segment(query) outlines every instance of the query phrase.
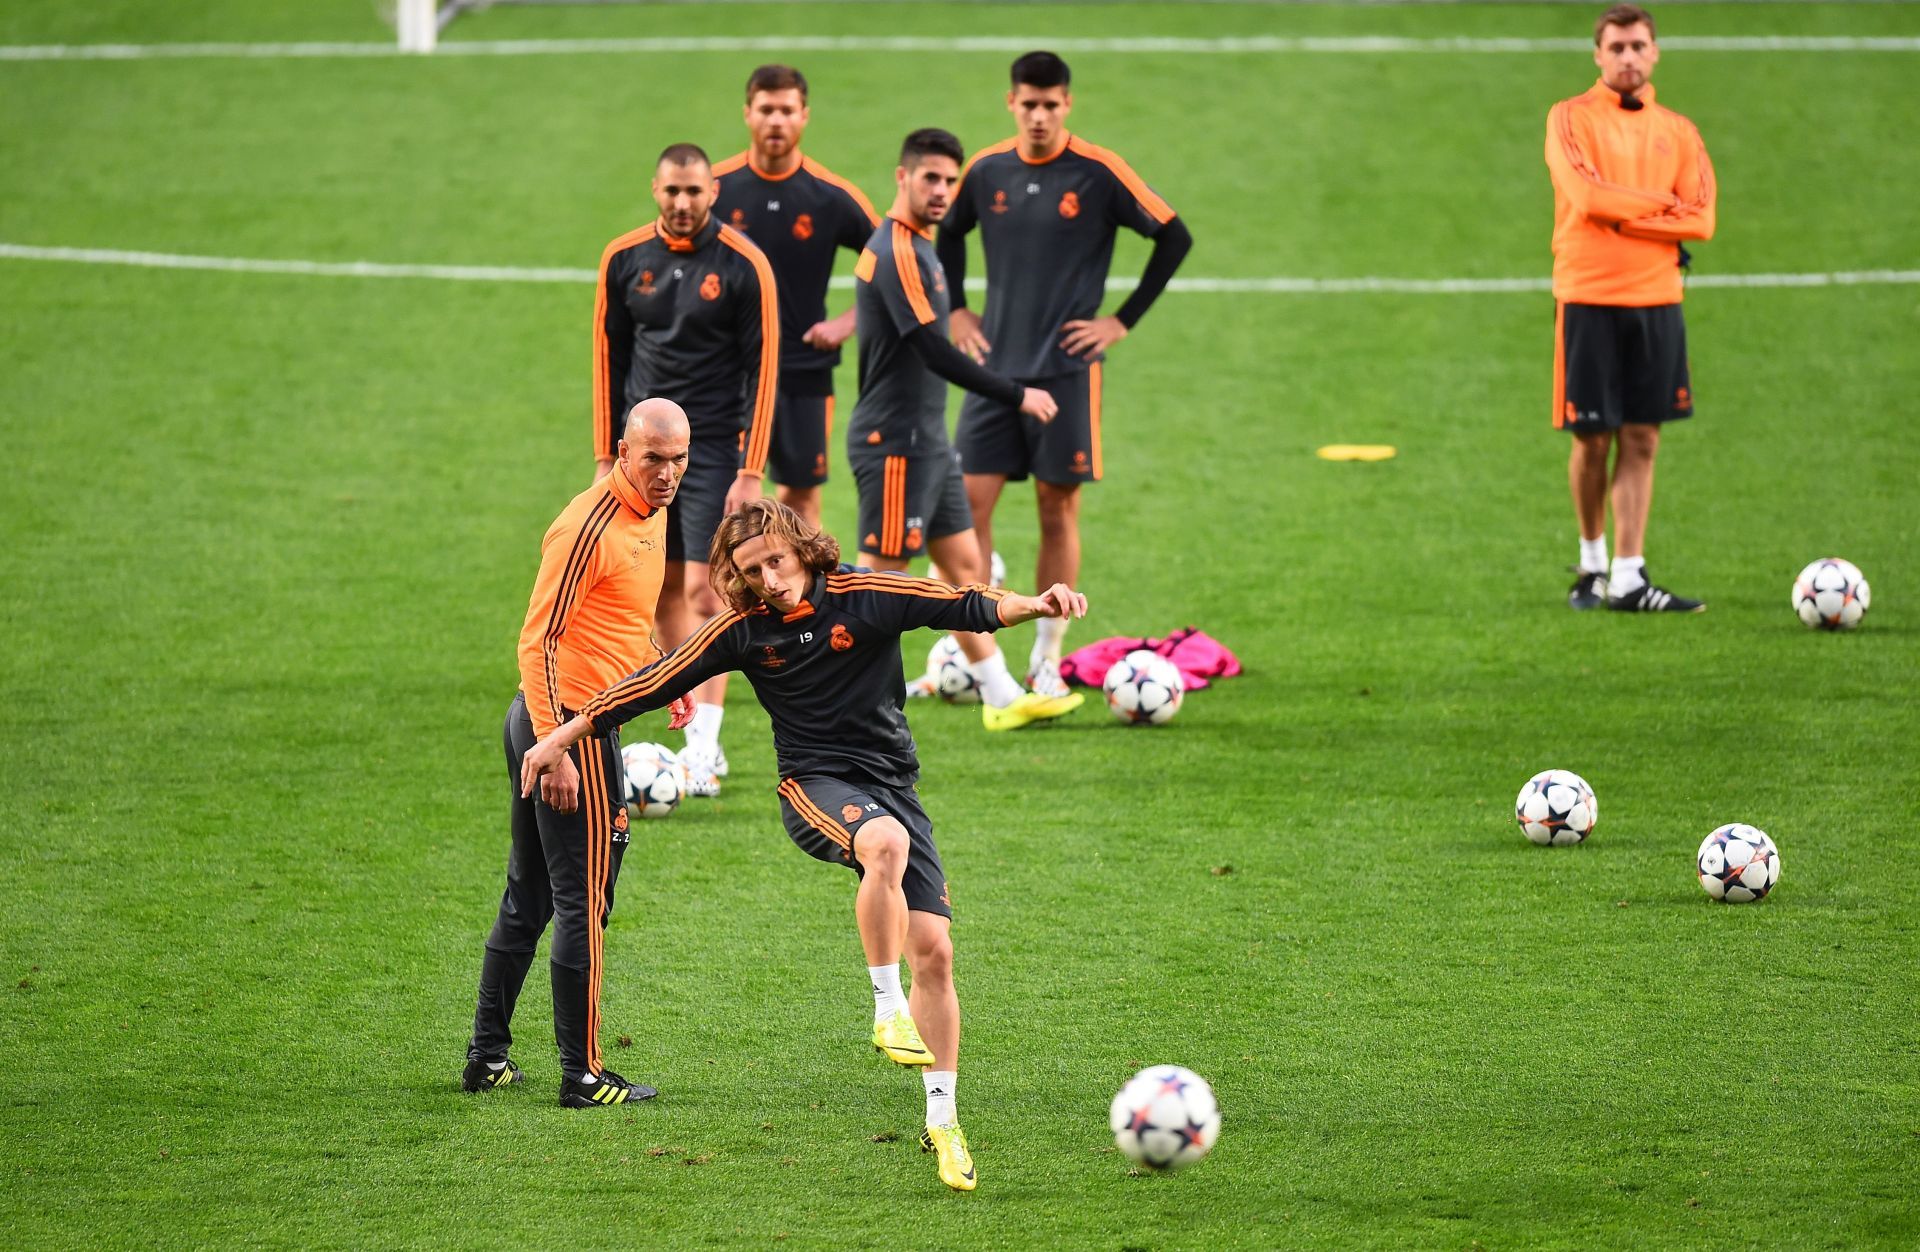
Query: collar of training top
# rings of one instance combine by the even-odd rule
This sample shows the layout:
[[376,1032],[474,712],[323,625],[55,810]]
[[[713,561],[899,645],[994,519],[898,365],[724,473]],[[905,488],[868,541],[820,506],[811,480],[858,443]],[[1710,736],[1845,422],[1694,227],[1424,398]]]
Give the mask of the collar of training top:
[[609,472],[609,486],[617,498],[642,518],[648,517],[654,510],[630,480],[618,461]]
[[885,216],[890,220],[906,227],[912,232],[929,241],[934,240],[935,232],[931,226],[915,227],[911,221],[890,212]]
[[657,236],[671,252],[694,252],[705,246],[717,236],[719,229],[719,221],[713,214],[709,213],[706,223],[691,236],[683,238],[672,235],[667,231],[663,218],[657,222]]
[[810,581],[806,592],[795,608],[783,615],[783,621],[791,622],[813,614],[815,604],[823,596],[825,575],[820,573],[815,573]]
[[[1604,79],[1598,79],[1587,94],[1594,97],[1611,101],[1620,107],[1624,107],[1620,94],[1605,83]],[[1641,107],[1653,104],[1655,99],[1655,89],[1651,81],[1646,81],[1633,97]]]

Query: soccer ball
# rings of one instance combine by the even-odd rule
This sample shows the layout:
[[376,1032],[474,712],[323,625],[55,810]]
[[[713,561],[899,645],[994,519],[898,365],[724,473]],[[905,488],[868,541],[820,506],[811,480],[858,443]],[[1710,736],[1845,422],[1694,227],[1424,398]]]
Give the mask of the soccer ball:
[[1703,842],[1697,854],[1697,874],[1702,887],[1712,899],[1733,903],[1756,901],[1765,897],[1779,881],[1781,867],[1778,851],[1769,836],[1755,827],[1740,823],[1731,823],[1714,830]]
[[1791,603],[1800,618],[1808,627],[1829,630],[1848,630],[1856,626],[1862,619],[1870,604],[1870,587],[1860,570],[1850,562],[1837,558],[1822,558],[1806,566],[1794,581]]
[[981,697],[978,683],[968,666],[968,660],[962,652],[956,638],[950,634],[941,637],[929,652],[926,673],[936,695],[950,703],[978,703]]
[[1581,842],[1590,834],[1597,821],[1597,797],[1587,782],[1576,774],[1563,770],[1547,770],[1535,775],[1520,790],[1515,807],[1517,823],[1530,841],[1543,846],[1565,846]]
[[1103,683],[1106,701],[1111,712],[1122,721],[1135,724],[1162,724],[1172,719],[1180,708],[1184,697],[1184,680],[1177,666],[1167,659],[1142,648],[1128,654],[1108,670]]
[[1115,1095],[1110,1108],[1110,1124],[1118,1149],[1132,1160],[1153,1169],[1176,1170],[1204,1158],[1216,1141],[1221,1120],[1214,1093],[1208,1083],[1193,1071],[1175,1065],[1160,1065],[1141,1070]]
[[687,788],[685,769],[674,752],[659,743],[643,742],[623,746],[622,753],[626,778],[626,797],[631,813],[640,818],[663,818],[669,816],[681,803]]

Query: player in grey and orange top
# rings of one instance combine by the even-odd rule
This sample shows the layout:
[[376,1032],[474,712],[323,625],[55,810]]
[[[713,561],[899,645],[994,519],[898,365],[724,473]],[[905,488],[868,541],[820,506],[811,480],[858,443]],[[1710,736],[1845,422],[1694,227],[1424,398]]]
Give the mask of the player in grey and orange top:
[[[1016,137],[976,153],[964,172],[954,205],[940,231],[939,252],[952,292],[954,342],[1012,379],[1048,390],[1059,404],[1059,416],[1046,422],[979,395],[963,401],[956,436],[984,561],[992,550],[992,512],[1006,481],[1033,477],[1041,527],[1036,581],[1077,585],[1080,564],[1079,487],[1101,478],[1101,373],[1105,351],[1135,325],[1165,286],[1192,245],[1191,235],[1172,209],[1118,155],[1067,132],[1064,123],[1072,107],[1069,67],[1051,52],[1032,52],[1013,62],[1007,105],[1020,126]],[[1112,315],[1099,315],[1117,230],[1121,225],[1155,241],[1139,286]],[[1028,677],[1036,692],[1065,691],[1057,672],[1065,621],[1040,623]],[[965,307],[966,234],[980,229],[989,280],[984,321]]]
[[807,79],[794,67],[770,63],[756,68],[747,81],[745,115],[752,146],[713,168],[720,190],[714,211],[721,221],[748,236],[765,254],[777,280],[781,324],[780,367],[768,468],[779,498],[817,527],[820,521],[819,488],[828,478],[827,453],[834,415],[834,371],[842,345],[855,329],[853,310],[828,318],[826,296],[837,253],[844,249],[857,255],[880,218],[861,190],[800,151],[810,115]]

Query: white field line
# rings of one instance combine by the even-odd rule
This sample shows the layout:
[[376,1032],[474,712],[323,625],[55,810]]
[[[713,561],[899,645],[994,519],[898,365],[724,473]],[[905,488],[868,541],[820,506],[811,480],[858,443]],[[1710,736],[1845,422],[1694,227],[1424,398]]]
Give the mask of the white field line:
[[[928,52],[1003,54],[1029,51],[1036,41],[1033,36],[795,36],[714,36],[450,41],[439,43],[433,57],[638,54],[704,52],[818,52],[883,53]],[[1112,38],[1061,38],[1043,42],[1060,52],[1120,54],[1512,54],[1588,52],[1592,42],[1579,38],[1420,38],[1377,36],[1322,37],[1248,36],[1208,38],[1152,37]],[[18,45],[0,46],[0,61],[109,61],[212,58],[245,59],[385,58],[418,55],[401,52],[393,42],[328,42]],[[1682,52],[1920,52],[1920,36],[1762,36],[1668,36],[1661,47]]]
[[[421,279],[450,281],[584,284],[597,281],[597,271],[590,268],[399,264],[364,261],[341,262],[212,256],[0,243],[0,259],[59,262],[166,269],[349,278]],[[1174,292],[1216,294],[1476,294],[1543,293],[1551,290],[1546,277],[1418,279],[1374,276],[1343,278],[1270,277],[1266,278],[1174,278],[1168,287]],[[1869,270],[1863,271],[1755,274],[1705,274],[1688,279],[1690,288],[1780,288],[1920,284],[1920,270]],[[1130,291],[1136,280],[1131,277],[1110,278],[1109,286]],[[844,276],[832,280],[835,289],[851,289],[853,278]],[[969,279],[968,290],[985,290],[983,279]]]

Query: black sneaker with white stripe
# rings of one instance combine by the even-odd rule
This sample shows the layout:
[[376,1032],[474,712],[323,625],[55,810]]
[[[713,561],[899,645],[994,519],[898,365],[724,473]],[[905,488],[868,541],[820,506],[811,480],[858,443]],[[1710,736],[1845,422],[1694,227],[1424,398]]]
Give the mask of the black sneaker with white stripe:
[[1695,613],[1704,611],[1706,607],[1702,601],[1677,595],[1648,581],[1630,592],[1619,595],[1608,595],[1607,606],[1610,610],[1626,612],[1666,612]]
[[1572,567],[1578,578],[1568,594],[1568,604],[1572,609],[1582,611],[1599,607],[1606,600],[1608,587],[1606,574],[1581,570],[1577,567]]
[[559,1102],[563,1107],[572,1108],[607,1107],[654,1098],[658,1093],[654,1087],[629,1082],[615,1072],[603,1070],[592,1083],[563,1077]]

